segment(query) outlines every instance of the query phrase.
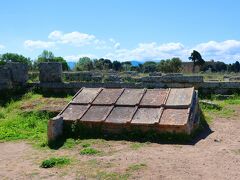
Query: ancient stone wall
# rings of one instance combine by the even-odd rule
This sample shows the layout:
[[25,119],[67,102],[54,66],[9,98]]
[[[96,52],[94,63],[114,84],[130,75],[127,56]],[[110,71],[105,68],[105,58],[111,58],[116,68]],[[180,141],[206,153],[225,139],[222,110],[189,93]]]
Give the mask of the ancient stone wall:
[[28,65],[26,64],[14,62],[10,62],[12,63],[8,63],[4,66],[10,70],[11,78],[12,82],[17,85],[23,85],[27,83],[28,77]]
[[9,68],[7,68],[4,66],[0,66],[0,90],[4,89],[8,89],[12,88],[12,84],[11,75]]
[[[26,85],[29,87],[33,87],[37,86],[45,91],[74,92],[75,92],[82,87],[95,87],[118,88],[175,88],[194,87],[200,91],[207,93],[216,93],[225,94],[236,93],[240,93],[240,82],[204,82],[202,76],[186,76],[182,74],[178,73],[168,74],[150,74],[153,76],[139,77],[131,76],[132,72],[128,73],[122,73],[118,74],[115,72],[111,72],[103,74],[99,72],[62,72],[62,63],[47,62],[49,63],[41,63],[39,66],[40,71],[39,76],[40,82],[32,83],[26,83],[28,79],[27,72],[27,66],[19,63],[10,63],[0,68],[0,89],[8,89],[13,88],[17,86],[22,86]],[[65,80],[70,82],[63,82],[62,77],[64,73]],[[34,76],[39,75],[35,71]]]
[[40,73],[39,74],[39,78],[40,82],[62,82],[62,64],[57,62],[43,62],[45,63],[40,63],[39,65],[39,69]]

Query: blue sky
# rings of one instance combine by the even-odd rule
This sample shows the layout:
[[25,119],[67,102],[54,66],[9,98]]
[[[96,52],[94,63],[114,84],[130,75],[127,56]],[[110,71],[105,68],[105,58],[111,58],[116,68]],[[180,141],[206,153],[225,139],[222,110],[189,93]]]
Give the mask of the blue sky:
[[98,58],[103,57],[121,61],[132,60],[146,61],[149,60],[158,60],[167,58],[178,57],[185,61],[193,49],[198,50],[206,60],[212,59],[219,60],[230,63],[240,59],[240,25],[239,21],[240,17],[240,0],[203,0],[199,1],[187,0],[75,0],[43,0],[39,1],[25,0],[9,0],[0,2],[0,21],[1,25],[0,32],[0,54],[7,52],[19,53],[34,59],[45,49],[50,50],[57,56],[63,56],[69,61],[76,61],[79,57],[86,56],[93,58]]

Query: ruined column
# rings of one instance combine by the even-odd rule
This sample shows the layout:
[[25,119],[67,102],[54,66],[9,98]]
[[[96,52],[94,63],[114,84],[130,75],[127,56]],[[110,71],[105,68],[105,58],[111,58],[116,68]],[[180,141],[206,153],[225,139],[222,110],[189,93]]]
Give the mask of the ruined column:
[[54,144],[56,141],[57,140],[62,136],[63,132],[63,118],[59,116],[53,118],[48,121],[48,143],[50,146]]
[[45,63],[40,63],[39,66],[40,73],[39,75],[39,79],[41,83],[50,82],[62,82],[62,63],[54,62],[43,62]]
[[28,79],[28,65],[23,63],[15,62],[10,62],[8,63],[4,66],[10,70],[10,71],[12,83],[15,85],[25,85],[27,83]]

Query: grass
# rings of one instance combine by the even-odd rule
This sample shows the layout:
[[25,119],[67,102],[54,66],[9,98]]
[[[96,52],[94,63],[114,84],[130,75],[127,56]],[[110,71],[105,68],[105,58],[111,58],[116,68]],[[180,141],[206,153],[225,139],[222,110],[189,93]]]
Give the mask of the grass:
[[40,166],[40,167],[45,168],[51,168],[56,166],[60,167],[59,166],[67,165],[70,164],[70,159],[65,157],[52,157],[50,158],[42,161],[42,162]]
[[[37,94],[32,92],[28,92],[23,95],[13,95],[11,99],[1,103],[0,106],[0,142],[18,140],[29,140],[43,147],[47,145],[46,141],[47,131],[47,124],[48,120],[56,115],[56,114],[49,112],[38,110],[44,103],[46,99],[41,94]],[[33,102],[38,102],[33,105],[32,101]],[[28,110],[24,109],[27,106]],[[66,97],[67,100],[70,97]]]
[[126,173],[120,174],[122,173],[110,172],[109,172],[102,171],[98,172],[95,178],[97,179],[112,180],[127,180],[130,176],[130,174]]
[[215,104],[214,106],[199,102],[202,110],[203,111],[206,118],[207,123],[211,123],[213,119],[217,117],[222,118],[231,118],[235,116],[236,116],[236,112],[234,109],[234,107],[240,105],[240,96],[238,95],[234,95],[224,100],[219,100],[219,98],[215,95],[211,97],[210,100],[213,104]]
[[141,170],[141,169],[146,167],[148,166],[144,163],[139,163],[141,164],[134,164],[130,165],[127,169],[127,171],[132,171],[130,172]]
[[102,152],[98,150],[91,147],[86,147],[88,148],[83,148],[80,152],[81,155],[94,155],[99,154]]
[[133,142],[130,146],[131,149],[133,150],[137,150],[145,146],[145,143],[141,143],[135,142],[134,144]]

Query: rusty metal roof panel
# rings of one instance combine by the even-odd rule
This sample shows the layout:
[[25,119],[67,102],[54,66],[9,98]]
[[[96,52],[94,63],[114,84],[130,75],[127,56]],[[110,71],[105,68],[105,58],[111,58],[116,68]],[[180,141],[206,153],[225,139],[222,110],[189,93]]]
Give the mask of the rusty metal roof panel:
[[129,105],[131,106],[139,104],[141,99],[142,99],[143,95],[145,90],[143,89],[125,89],[123,93],[118,100],[117,99],[116,105]]
[[93,102],[92,104],[97,105],[111,105],[115,104],[117,100],[120,96],[122,93],[124,89],[103,89],[97,97]]
[[65,110],[61,113],[61,117],[62,116],[64,120],[70,120],[74,121],[78,119],[85,113],[89,106],[85,105],[69,104]]
[[163,106],[165,102],[168,95],[169,90],[167,89],[148,89],[142,99],[140,105],[145,106]]
[[189,110],[188,108],[186,109],[166,109],[164,110],[159,124],[162,125],[186,125],[188,121],[189,117]]
[[107,118],[105,122],[108,123],[115,123],[120,124],[118,123],[124,124],[131,121],[131,120],[133,116],[135,111],[136,111],[136,107],[127,107],[120,106],[116,107],[112,110],[110,114]]
[[159,122],[161,116],[162,110],[162,108],[138,108],[138,109],[131,122],[131,124],[154,124]]
[[100,88],[84,88],[79,92],[80,93],[76,95],[72,101],[73,103],[88,104],[92,102],[96,97],[100,91],[102,89]]
[[89,110],[84,115],[80,120],[80,121],[91,122],[101,122],[105,120],[109,114],[111,110],[114,107],[112,106],[97,106],[93,105],[95,106],[91,106]]
[[179,89],[171,89],[167,100],[166,105],[167,107],[182,108],[186,108],[190,106],[192,102],[194,90],[194,88],[181,88]]

